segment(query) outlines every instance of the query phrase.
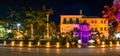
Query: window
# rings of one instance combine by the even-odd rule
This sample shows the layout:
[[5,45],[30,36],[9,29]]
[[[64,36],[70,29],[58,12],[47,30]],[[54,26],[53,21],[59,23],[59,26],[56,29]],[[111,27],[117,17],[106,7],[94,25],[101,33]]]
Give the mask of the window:
[[62,29],[63,31],[63,28]]
[[86,19],[85,21],[84,19],[83,23],[87,23]]
[[94,31],[94,28],[92,26],[91,31]]
[[74,27],[74,31],[77,31],[79,29],[76,27]]
[[103,23],[103,20],[101,20],[101,23]]
[[92,20],[91,23],[97,23],[97,21],[96,20]]
[[63,19],[63,24],[66,24],[66,18]]
[[72,18],[70,18],[70,24],[74,23],[73,22]]
[[95,31],[97,31],[97,27],[95,27]]
[[79,20],[80,19],[76,18],[76,24],[79,24]]
[[104,30],[106,31],[107,30],[105,26]]
[[91,23],[94,23],[94,20],[92,20]]
[[103,28],[101,26],[100,30],[103,31]]

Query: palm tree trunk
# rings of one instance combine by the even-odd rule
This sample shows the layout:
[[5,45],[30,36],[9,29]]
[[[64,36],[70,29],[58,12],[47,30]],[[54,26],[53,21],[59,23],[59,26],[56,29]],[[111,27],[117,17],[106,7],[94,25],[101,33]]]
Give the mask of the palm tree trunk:
[[33,24],[31,24],[31,39],[34,39],[33,34]]
[[49,36],[49,14],[47,14],[47,39],[51,38]]
[[38,36],[37,36],[39,39],[39,27],[38,25],[38,29],[37,33],[38,31]]

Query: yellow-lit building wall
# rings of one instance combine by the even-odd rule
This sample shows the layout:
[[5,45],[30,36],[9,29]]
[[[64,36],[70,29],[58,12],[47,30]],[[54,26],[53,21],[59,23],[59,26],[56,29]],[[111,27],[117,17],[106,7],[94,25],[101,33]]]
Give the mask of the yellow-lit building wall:
[[[90,25],[90,29],[97,30],[104,35],[107,40],[108,38],[108,20],[104,18],[94,17],[82,17],[82,15],[60,15],[60,32],[63,33],[64,31],[64,33],[72,31],[74,28],[75,27],[79,28],[79,24],[80,23],[84,22],[85,21]],[[79,23],[77,23],[76,24],[76,19],[80,20],[79,21]],[[72,19],[72,23],[70,23],[70,19]],[[63,22],[66,21],[66,23]],[[65,21],[65,19],[66,19],[66,20]]]
[[94,18],[82,18],[83,20],[82,21],[86,20],[87,23],[90,24],[90,29],[93,29],[91,28],[96,29],[101,33],[103,33],[103,34],[106,38],[107,40],[108,38],[108,20],[104,18],[96,18],[92,17]]
[[79,22],[81,18],[82,20],[82,16],[80,15],[60,15],[60,32],[63,33],[63,32],[66,33],[72,31],[74,28],[75,27],[79,28],[79,24],[72,24],[68,23],[64,24],[63,21],[64,23],[64,19],[66,19],[66,21],[69,21],[71,17],[74,22],[76,19],[79,19]]

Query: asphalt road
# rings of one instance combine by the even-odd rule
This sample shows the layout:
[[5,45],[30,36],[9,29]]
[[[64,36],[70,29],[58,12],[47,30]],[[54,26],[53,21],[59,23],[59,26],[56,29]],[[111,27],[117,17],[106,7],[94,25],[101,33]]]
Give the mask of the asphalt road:
[[120,47],[115,47],[109,48],[111,47],[107,48],[34,48],[20,47],[0,47],[0,56],[120,56]]

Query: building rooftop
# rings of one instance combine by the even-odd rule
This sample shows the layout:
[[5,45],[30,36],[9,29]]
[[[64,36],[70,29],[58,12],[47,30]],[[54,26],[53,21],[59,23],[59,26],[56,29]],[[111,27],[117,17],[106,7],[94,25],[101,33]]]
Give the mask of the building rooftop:
[[98,16],[89,16],[77,14],[63,14],[59,16],[67,16],[68,18],[68,16],[72,17],[77,16],[77,17],[82,16],[82,18],[101,18]]

